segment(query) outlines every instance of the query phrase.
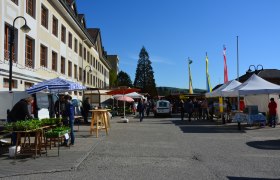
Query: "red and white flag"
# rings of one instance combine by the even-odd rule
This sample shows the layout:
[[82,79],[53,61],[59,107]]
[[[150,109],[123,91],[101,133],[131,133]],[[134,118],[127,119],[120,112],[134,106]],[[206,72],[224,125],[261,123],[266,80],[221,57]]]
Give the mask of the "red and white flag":
[[224,83],[228,82],[228,73],[227,69],[226,56],[226,48],[224,44],[223,50],[224,64]]

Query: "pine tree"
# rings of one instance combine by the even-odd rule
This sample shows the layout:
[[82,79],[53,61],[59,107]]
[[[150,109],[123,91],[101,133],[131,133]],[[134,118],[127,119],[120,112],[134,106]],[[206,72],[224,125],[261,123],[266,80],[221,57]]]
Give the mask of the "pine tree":
[[157,96],[156,83],[155,85],[154,73],[151,64],[152,64],[149,58],[148,52],[146,50],[143,46],[139,54],[139,58],[137,66],[134,84],[135,87],[141,89],[141,92],[147,93],[152,96],[152,97]]
[[118,86],[125,86],[132,87],[132,82],[130,77],[126,72],[120,71],[117,77],[117,82]]

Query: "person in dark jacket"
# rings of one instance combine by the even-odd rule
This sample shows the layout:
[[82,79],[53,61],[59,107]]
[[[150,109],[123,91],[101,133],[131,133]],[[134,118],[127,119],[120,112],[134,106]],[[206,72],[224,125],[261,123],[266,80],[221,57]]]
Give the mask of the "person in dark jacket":
[[185,111],[188,115],[188,120],[191,121],[191,119],[194,107],[193,108],[193,103],[191,99],[188,99],[186,103],[185,101],[184,107]]
[[[34,100],[33,97],[28,97],[24,99],[22,99],[14,105],[11,111],[9,112],[8,117],[8,122],[16,122],[22,120],[32,119],[33,118],[30,113],[28,107],[28,106],[32,104]],[[12,144],[12,145],[16,145],[16,133],[12,133],[12,138],[11,136]]]
[[275,128],[276,124],[276,120],[277,108],[277,104],[274,100],[274,98],[270,98],[270,103],[268,104],[269,112],[269,122],[270,126]]
[[144,108],[145,110],[144,104],[142,99],[141,99],[138,104],[137,106],[137,110],[139,113],[140,118],[140,122],[142,122],[144,117]]
[[84,123],[88,124],[88,117],[89,111],[91,108],[89,101],[89,100],[88,96],[87,99],[86,97],[82,104],[82,108],[83,108],[82,112],[84,112],[82,114],[84,118]]
[[180,114],[181,112],[181,120],[184,120],[184,115],[185,111],[184,106],[184,100],[181,100],[179,104],[180,110],[181,108]]
[[[65,102],[65,114],[67,117],[70,129],[71,129],[70,132],[71,144],[69,145],[74,145],[75,140],[74,131],[74,107],[72,103],[71,104],[71,99],[72,99],[70,95],[66,95],[64,98]],[[68,145],[68,139],[65,139],[65,142],[64,142],[67,147]]]

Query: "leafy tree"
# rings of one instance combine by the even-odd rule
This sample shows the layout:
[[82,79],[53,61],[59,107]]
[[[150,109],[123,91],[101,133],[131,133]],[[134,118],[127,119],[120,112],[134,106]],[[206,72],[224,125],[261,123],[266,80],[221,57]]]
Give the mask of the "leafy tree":
[[117,85],[117,74],[115,70],[110,70],[109,75],[109,84],[110,88],[118,86]]
[[125,86],[132,87],[132,82],[129,75],[125,72],[121,71],[120,71],[117,77],[117,85],[120,86]]
[[137,66],[135,78],[134,85],[136,88],[139,88],[143,91],[141,92],[147,93],[153,97],[153,96],[157,96],[157,91],[154,77],[154,73],[151,64],[152,64],[149,58],[149,57],[148,53],[144,47],[143,46],[139,54],[139,58]]

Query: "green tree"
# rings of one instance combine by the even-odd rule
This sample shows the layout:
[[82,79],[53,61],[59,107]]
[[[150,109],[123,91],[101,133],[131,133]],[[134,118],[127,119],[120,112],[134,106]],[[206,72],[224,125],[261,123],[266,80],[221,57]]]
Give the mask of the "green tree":
[[148,52],[146,50],[143,46],[139,54],[139,58],[137,66],[135,78],[134,85],[136,88],[139,88],[143,91],[141,92],[147,93],[153,97],[158,95],[155,82],[153,69],[151,65],[152,64],[149,58]]
[[126,72],[120,71],[117,77],[117,85],[120,86],[125,86],[132,87],[132,82],[130,77]]
[[117,85],[117,74],[115,70],[110,70],[109,75],[109,84],[110,88],[118,86]]

